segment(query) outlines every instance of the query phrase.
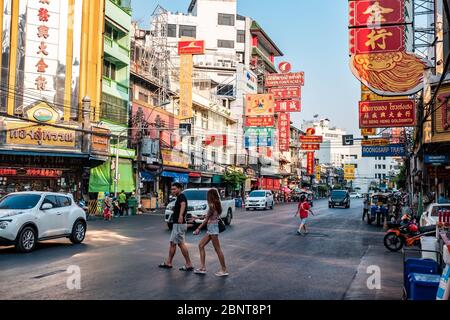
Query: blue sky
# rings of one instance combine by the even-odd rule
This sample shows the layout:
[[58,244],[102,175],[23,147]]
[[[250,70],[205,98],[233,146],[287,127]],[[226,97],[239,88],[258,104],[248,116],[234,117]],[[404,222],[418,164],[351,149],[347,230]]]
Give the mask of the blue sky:
[[[304,120],[309,120],[316,114],[330,119],[334,125],[346,129],[350,132],[358,134],[358,125],[357,104],[359,100],[359,84],[350,72],[348,64],[348,14],[347,1],[339,0],[280,0],[276,1],[262,0],[238,0],[238,7],[239,13],[257,20],[285,54],[284,60],[291,62],[295,71],[305,71],[306,82],[303,91],[303,110],[301,114],[296,114],[292,119],[297,126]],[[174,12],[186,12],[191,0],[132,0],[133,18],[147,25],[154,8],[159,4],[168,10]]]

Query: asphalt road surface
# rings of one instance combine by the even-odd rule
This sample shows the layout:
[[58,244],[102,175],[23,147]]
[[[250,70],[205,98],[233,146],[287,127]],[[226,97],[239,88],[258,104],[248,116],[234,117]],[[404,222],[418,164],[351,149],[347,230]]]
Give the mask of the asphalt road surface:
[[[400,298],[398,283],[392,284],[393,294],[387,289],[371,296],[364,292],[365,273],[362,267],[372,261],[389,262],[395,267],[401,268],[398,254],[389,254],[382,248],[383,230],[361,222],[362,200],[353,200],[351,209],[328,209],[327,201],[318,201],[313,209],[317,215],[309,219],[310,234],[306,236],[296,235],[297,221],[293,216],[297,205],[279,205],[272,211],[247,212],[238,210],[233,223],[221,237],[222,244],[230,273],[229,278],[218,278],[213,274],[220,268],[212,245],[207,250],[207,265],[209,274],[204,277],[177,271],[185,263],[179,250],[174,262],[175,269],[169,271],[156,268],[167,256],[169,233],[161,215],[151,215],[117,219],[111,223],[100,221],[90,222],[87,238],[84,244],[75,247],[64,239],[40,244],[36,251],[28,255],[17,254],[13,248],[0,248],[0,299],[124,299],[217,300],[221,299],[230,300],[252,299],[295,300],[324,299],[328,300],[363,299]],[[197,243],[202,238],[189,232],[187,237],[192,260],[198,267],[199,259]],[[75,275],[80,271],[80,289],[75,288],[77,283]],[[72,283],[71,289],[66,285]]]

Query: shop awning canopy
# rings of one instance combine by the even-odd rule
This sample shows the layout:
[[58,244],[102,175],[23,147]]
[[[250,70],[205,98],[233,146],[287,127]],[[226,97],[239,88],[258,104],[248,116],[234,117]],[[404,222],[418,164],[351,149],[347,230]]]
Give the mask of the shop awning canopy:
[[7,155],[28,156],[37,156],[58,157],[68,157],[72,158],[89,159],[89,154],[75,153],[53,152],[40,152],[36,151],[20,150],[0,150],[0,155]]
[[180,173],[168,171],[163,171],[161,175],[162,177],[171,178],[176,182],[180,183],[185,184],[189,183],[189,174]]
[[[114,173],[111,169],[111,161],[109,160],[102,165],[91,169],[90,179],[89,186],[89,192],[95,193],[98,192],[114,192],[115,187],[114,182]],[[135,181],[134,177],[132,161],[130,160],[121,159],[119,163],[119,170],[118,191],[120,192],[123,190],[128,193],[135,191]]]

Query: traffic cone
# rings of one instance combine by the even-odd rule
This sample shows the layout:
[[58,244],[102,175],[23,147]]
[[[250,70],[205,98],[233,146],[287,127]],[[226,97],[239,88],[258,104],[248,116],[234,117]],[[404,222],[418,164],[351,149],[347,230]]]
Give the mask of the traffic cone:
[[383,228],[386,232],[388,229],[388,224],[387,217],[385,217],[384,220]]

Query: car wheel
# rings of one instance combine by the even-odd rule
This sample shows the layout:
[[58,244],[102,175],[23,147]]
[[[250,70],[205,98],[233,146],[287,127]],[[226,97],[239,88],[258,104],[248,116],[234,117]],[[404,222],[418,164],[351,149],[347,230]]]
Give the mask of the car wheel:
[[268,209],[268,203],[266,202],[265,204],[264,211],[267,211]]
[[229,209],[227,215],[225,222],[225,223],[227,226],[231,225],[232,219],[232,213],[231,209]]
[[74,225],[72,229],[72,232],[70,237],[70,241],[74,244],[79,244],[83,242],[85,238],[86,234],[86,224],[84,221],[80,220],[78,220]]
[[17,241],[15,246],[17,251],[23,253],[28,253],[32,252],[35,248],[37,243],[37,234],[35,229],[30,226],[26,226],[28,227],[23,228],[18,236]]
[[272,201],[272,204],[270,208],[270,210],[273,210],[274,208],[274,203]]
[[167,223],[168,228],[171,232],[173,229],[173,223]]

